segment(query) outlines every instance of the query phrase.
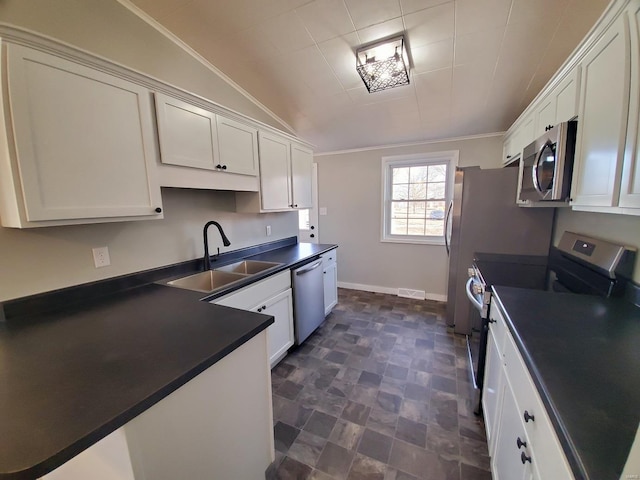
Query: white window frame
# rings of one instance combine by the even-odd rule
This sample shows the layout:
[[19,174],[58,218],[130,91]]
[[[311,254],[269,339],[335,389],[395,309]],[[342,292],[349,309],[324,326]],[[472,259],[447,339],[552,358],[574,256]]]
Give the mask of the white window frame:
[[[445,223],[443,235],[439,236],[422,236],[394,235],[390,233],[390,224],[391,214],[390,210],[391,200],[391,167],[416,166],[447,163],[447,176],[445,190],[445,212],[452,199],[455,174],[455,169],[458,164],[459,150],[446,151],[382,157],[382,177],[381,228],[381,242],[417,244],[444,245],[447,227]],[[446,222],[446,215],[444,221]]]

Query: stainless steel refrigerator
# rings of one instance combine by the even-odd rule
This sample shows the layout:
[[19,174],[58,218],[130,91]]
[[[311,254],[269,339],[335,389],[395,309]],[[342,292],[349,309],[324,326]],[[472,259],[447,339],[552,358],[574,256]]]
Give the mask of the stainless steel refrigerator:
[[454,333],[471,334],[470,303],[465,292],[465,286],[468,276],[468,269],[472,266],[474,252],[495,253],[521,255],[547,255],[551,242],[555,208],[545,207],[534,208],[528,207],[520,207],[515,203],[519,169],[511,167],[483,170],[477,167],[469,167],[456,169],[452,204],[448,206],[447,219],[450,224],[446,227],[451,236],[448,242],[449,270],[447,297],[446,324],[454,329]]

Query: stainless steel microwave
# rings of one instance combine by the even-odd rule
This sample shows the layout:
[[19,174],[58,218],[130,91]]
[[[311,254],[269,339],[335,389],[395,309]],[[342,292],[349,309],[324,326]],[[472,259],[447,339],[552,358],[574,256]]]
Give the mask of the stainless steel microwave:
[[575,149],[577,121],[568,121],[549,128],[543,135],[524,148],[520,168],[520,175],[519,202],[558,201],[569,201]]

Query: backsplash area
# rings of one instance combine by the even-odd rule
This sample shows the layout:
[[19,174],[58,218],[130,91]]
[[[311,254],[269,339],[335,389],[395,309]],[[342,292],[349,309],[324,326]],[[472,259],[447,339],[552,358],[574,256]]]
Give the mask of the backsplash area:
[[[107,278],[197,258],[203,254],[202,228],[208,220],[216,220],[222,225],[231,242],[230,247],[224,247],[216,232],[210,232],[209,244],[212,255],[218,247],[223,252],[297,235],[298,225],[296,212],[261,214],[241,214],[235,212],[235,195],[231,192],[163,188],[162,193],[165,216],[163,220],[54,227],[21,230],[0,227],[0,251],[5,252],[0,257],[0,301]],[[109,247],[111,265],[97,269],[93,265],[92,247]],[[266,237],[266,225],[271,225],[272,236]]]
[[[585,234],[635,247],[640,250],[640,217],[633,216],[573,211],[568,208],[559,208],[557,213],[553,243],[557,245],[563,232],[570,231]],[[640,255],[636,255],[636,263],[634,269],[633,281],[640,284]]]

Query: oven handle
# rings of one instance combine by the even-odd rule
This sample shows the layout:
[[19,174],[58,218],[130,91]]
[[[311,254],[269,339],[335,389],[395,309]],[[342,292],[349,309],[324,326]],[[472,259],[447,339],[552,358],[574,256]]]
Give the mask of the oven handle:
[[468,298],[473,305],[478,311],[482,312],[484,306],[482,302],[478,301],[472,293],[471,291],[471,287],[474,279],[474,277],[469,277],[469,278],[466,283],[465,291]]

